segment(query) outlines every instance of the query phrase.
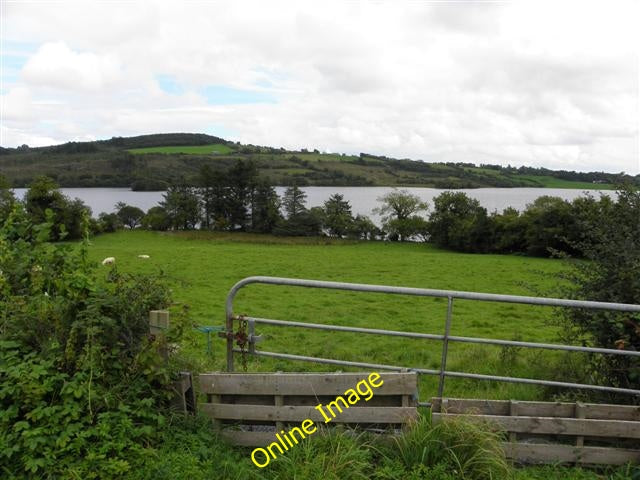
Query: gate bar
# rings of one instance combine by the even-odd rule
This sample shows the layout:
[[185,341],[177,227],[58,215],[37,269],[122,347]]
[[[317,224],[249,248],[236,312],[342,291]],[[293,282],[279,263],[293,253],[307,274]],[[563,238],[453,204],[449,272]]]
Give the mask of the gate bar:
[[[445,339],[444,335],[402,331],[388,330],[346,326],[271,319],[258,317],[244,316],[247,321],[277,326],[288,326],[332,331],[336,331],[393,336],[421,339],[440,340]],[[636,356],[640,357],[640,351],[635,351],[594,347],[587,347],[567,345],[543,343],[471,337],[448,335],[449,342],[458,342],[520,347],[525,348],[535,348],[579,352],[597,353],[604,354]]]

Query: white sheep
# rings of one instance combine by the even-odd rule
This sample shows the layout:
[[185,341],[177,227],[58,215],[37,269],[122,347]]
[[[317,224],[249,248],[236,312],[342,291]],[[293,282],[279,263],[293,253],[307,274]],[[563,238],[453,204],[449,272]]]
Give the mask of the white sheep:
[[102,265],[110,265],[115,263],[115,257],[107,257],[102,261]]
[[148,255],[142,254],[137,256],[139,257],[137,258],[144,259],[148,259],[151,257]]

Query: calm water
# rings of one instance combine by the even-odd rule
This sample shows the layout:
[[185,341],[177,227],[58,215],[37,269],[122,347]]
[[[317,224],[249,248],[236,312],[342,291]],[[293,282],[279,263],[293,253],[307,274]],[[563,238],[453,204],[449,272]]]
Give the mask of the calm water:
[[[462,189],[469,197],[477,199],[489,212],[496,210],[500,211],[510,206],[520,210],[540,196],[545,195],[557,196],[567,200],[571,200],[588,192],[597,198],[600,193],[615,196],[615,192],[608,191],[561,189],[527,188],[482,188],[478,189]],[[163,192],[135,192],[125,188],[62,188],[63,193],[72,198],[81,198],[92,210],[95,217],[101,212],[112,212],[116,203],[120,201],[136,206],[146,211],[162,200]],[[372,209],[378,206],[377,198],[392,190],[392,187],[304,187],[307,197],[307,207],[320,206],[334,193],[341,193],[351,203],[353,213],[367,215],[376,220],[377,216],[372,213]],[[417,195],[431,206],[433,198],[445,190],[426,188],[405,188],[410,192]],[[20,199],[24,195],[25,189],[15,189],[16,194]],[[282,195],[286,187],[277,187],[278,194]]]

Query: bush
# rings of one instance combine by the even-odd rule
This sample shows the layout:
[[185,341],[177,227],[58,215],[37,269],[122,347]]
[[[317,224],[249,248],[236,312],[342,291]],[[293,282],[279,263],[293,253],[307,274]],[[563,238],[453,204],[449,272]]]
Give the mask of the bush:
[[[630,187],[623,187],[618,193],[618,202],[601,202],[602,214],[582,218],[590,235],[575,246],[582,251],[587,261],[583,262],[571,262],[571,272],[567,275],[571,283],[562,293],[569,298],[608,302],[640,304],[640,192]],[[640,350],[640,314],[629,312],[614,312],[602,310],[566,309],[562,314],[565,337],[575,343],[583,343],[611,349]],[[618,387],[640,389],[640,359],[614,355],[595,355],[591,356],[590,368],[595,381]],[[619,398],[623,401],[629,401],[629,396]]]
[[[161,408],[168,399],[170,373],[157,352],[158,344],[148,334],[148,310],[166,307],[169,303],[168,289],[156,278],[121,275],[113,268],[105,279],[99,279],[94,265],[88,261],[86,242],[79,246],[48,243],[55,213],[46,209],[44,213],[49,222],[34,225],[22,206],[18,203],[0,229],[0,470],[9,478],[39,477],[118,478],[130,470],[132,463],[155,438],[155,429],[165,421]],[[85,233],[89,219],[85,216],[83,221]]]

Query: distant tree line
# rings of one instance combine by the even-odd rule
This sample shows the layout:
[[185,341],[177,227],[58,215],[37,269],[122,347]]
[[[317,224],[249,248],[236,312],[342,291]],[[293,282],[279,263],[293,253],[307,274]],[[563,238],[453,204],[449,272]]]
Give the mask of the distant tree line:
[[[281,198],[276,192],[275,187],[259,176],[257,168],[252,162],[240,160],[225,170],[213,170],[207,164],[201,168],[196,187],[180,181],[168,187],[160,204],[146,211],[118,202],[115,213],[101,213],[98,218],[89,220],[93,233],[139,228],[154,230],[202,230],[263,233],[285,236],[325,236],[366,240],[423,241],[451,250],[474,253],[516,253],[537,256],[549,256],[555,254],[584,255],[581,246],[592,235],[593,225],[603,222],[616,207],[616,201],[608,196],[599,197],[581,196],[572,201],[550,196],[541,196],[520,212],[512,207],[489,213],[478,201],[461,192],[446,191],[434,198],[432,208],[410,192],[395,189],[378,199],[380,206],[373,211],[381,217],[381,226],[376,225],[368,216],[353,214],[350,203],[340,194],[334,194],[320,207],[307,208],[305,193],[296,185],[288,187]],[[82,214],[90,216],[91,210],[79,200],[66,198],[52,179],[42,176],[32,183],[24,199],[25,207],[36,223],[50,219],[56,226],[56,239],[80,238]],[[0,214],[6,216],[15,200],[7,182],[3,179],[0,198]],[[633,186],[621,187],[621,191],[635,191]]]

